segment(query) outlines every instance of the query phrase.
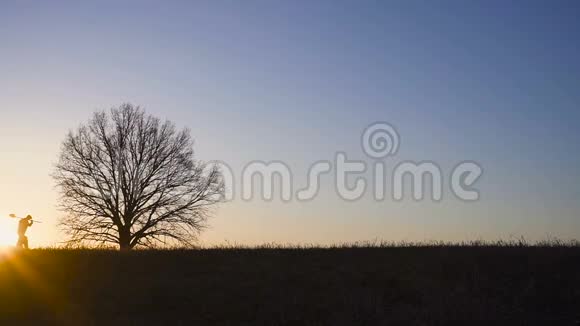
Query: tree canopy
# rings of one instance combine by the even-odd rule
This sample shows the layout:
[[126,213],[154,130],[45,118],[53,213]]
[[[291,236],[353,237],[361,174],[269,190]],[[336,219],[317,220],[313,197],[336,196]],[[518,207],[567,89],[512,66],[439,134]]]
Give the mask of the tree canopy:
[[123,251],[139,246],[149,247],[176,243],[187,246],[193,244],[198,234],[205,226],[212,207],[222,199],[224,186],[220,172],[215,165],[209,165],[194,159],[193,142],[189,130],[177,130],[174,124],[168,121],[162,122],[139,107],[124,103],[121,107],[95,113],[88,123],[68,133],[62,144],[60,156],[53,175],[61,194],[60,204],[65,215],[60,221],[60,225],[69,237],[68,243],[80,243],[117,244]]

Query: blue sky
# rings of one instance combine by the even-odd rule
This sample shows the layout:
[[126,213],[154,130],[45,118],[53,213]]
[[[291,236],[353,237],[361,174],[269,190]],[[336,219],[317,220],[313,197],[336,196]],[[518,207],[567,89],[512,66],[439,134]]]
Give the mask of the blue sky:
[[478,184],[483,197],[478,203],[464,203],[450,197],[440,202],[374,202],[368,198],[349,204],[331,195],[331,179],[325,179],[322,196],[309,203],[234,202],[221,205],[210,222],[211,227],[200,239],[206,242],[332,242],[375,239],[409,240],[529,237],[580,238],[579,140],[580,69],[579,4],[573,1],[471,1],[409,1],[377,2],[323,1],[168,2],[106,1],[96,3],[3,1],[0,13],[0,149],[4,158],[0,164],[4,188],[0,192],[0,211],[27,211],[43,216],[50,222],[36,234],[40,244],[51,244],[59,239],[54,224],[59,214],[55,207],[58,198],[49,175],[66,131],[87,120],[93,111],[131,102],[146,107],[149,112],[192,129],[199,160],[222,159],[238,169],[251,160],[283,160],[304,176],[309,163],[332,158],[336,151],[345,151],[353,158],[365,158],[358,145],[363,127],[375,121],[387,121],[396,126],[402,136],[401,150],[392,163],[404,160],[433,160],[447,170],[461,160],[477,160],[486,172]]

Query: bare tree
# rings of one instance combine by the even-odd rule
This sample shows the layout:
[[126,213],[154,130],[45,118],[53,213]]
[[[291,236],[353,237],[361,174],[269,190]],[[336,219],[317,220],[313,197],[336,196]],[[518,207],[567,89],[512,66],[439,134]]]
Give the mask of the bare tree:
[[137,246],[148,247],[173,243],[191,245],[205,225],[211,206],[220,201],[223,193],[223,182],[218,168],[193,160],[193,143],[189,130],[178,131],[170,121],[163,122],[131,104],[123,104],[118,108],[96,113],[88,123],[69,133],[63,143],[59,160],[53,176],[61,192],[61,208],[67,215],[60,220],[61,226],[69,237],[68,243],[118,244],[121,250],[129,250]]

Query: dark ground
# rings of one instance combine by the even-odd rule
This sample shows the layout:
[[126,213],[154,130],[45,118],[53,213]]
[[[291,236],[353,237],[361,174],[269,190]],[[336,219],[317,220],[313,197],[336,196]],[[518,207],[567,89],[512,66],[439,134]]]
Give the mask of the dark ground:
[[145,251],[126,253],[98,251],[33,250],[0,259],[0,325],[289,325],[580,325],[580,247],[412,247],[406,248],[281,249],[246,249],[174,251]]

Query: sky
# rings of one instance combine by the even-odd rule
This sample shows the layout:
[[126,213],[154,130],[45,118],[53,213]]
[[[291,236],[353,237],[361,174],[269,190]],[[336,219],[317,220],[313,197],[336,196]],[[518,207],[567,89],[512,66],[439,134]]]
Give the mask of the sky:
[[[320,160],[333,160],[337,152],[345,152],[349,159],[376,162],[362,151],[360,144],[363,129],[374,122],[385,121],[396,127],[401,139],[398,153],[383,160],[390,170],[401,161],[433,161],[447,174],[461,161],[475,161],[485,170],[475,186],[481,194],[478,202],[463,202],[452,195],[447,184],[442,201],[374,200],[369,193],[357,201],[346,201],[336,196],[332,176],[322,176],[320,194],[309,202],[236,198],[215,208],[206,231],[200,235],[200,244],[256,244],[268,242],[321,244],[375,240],[397,241],[462,240],[580,238],[580,156],[579,152],[580,56],[580,5],[574,1],[357,1],[100,1],[96,3],[77,1],[0,1],[0,214],[30,214],[44,222],[29,229],[30,246],[54,246],[65,240],[57,227],[59,194],[50,176],[66,132],[86,122],[94,112],[129,102],[143,107],[151,114],[192,130],[197,160],[223,160],[239,175],[249,161],[281,161],[291,167],[296,188],[304,186],[309,166]],[[15,242],[16,221],[0,218],[0,245]]]

